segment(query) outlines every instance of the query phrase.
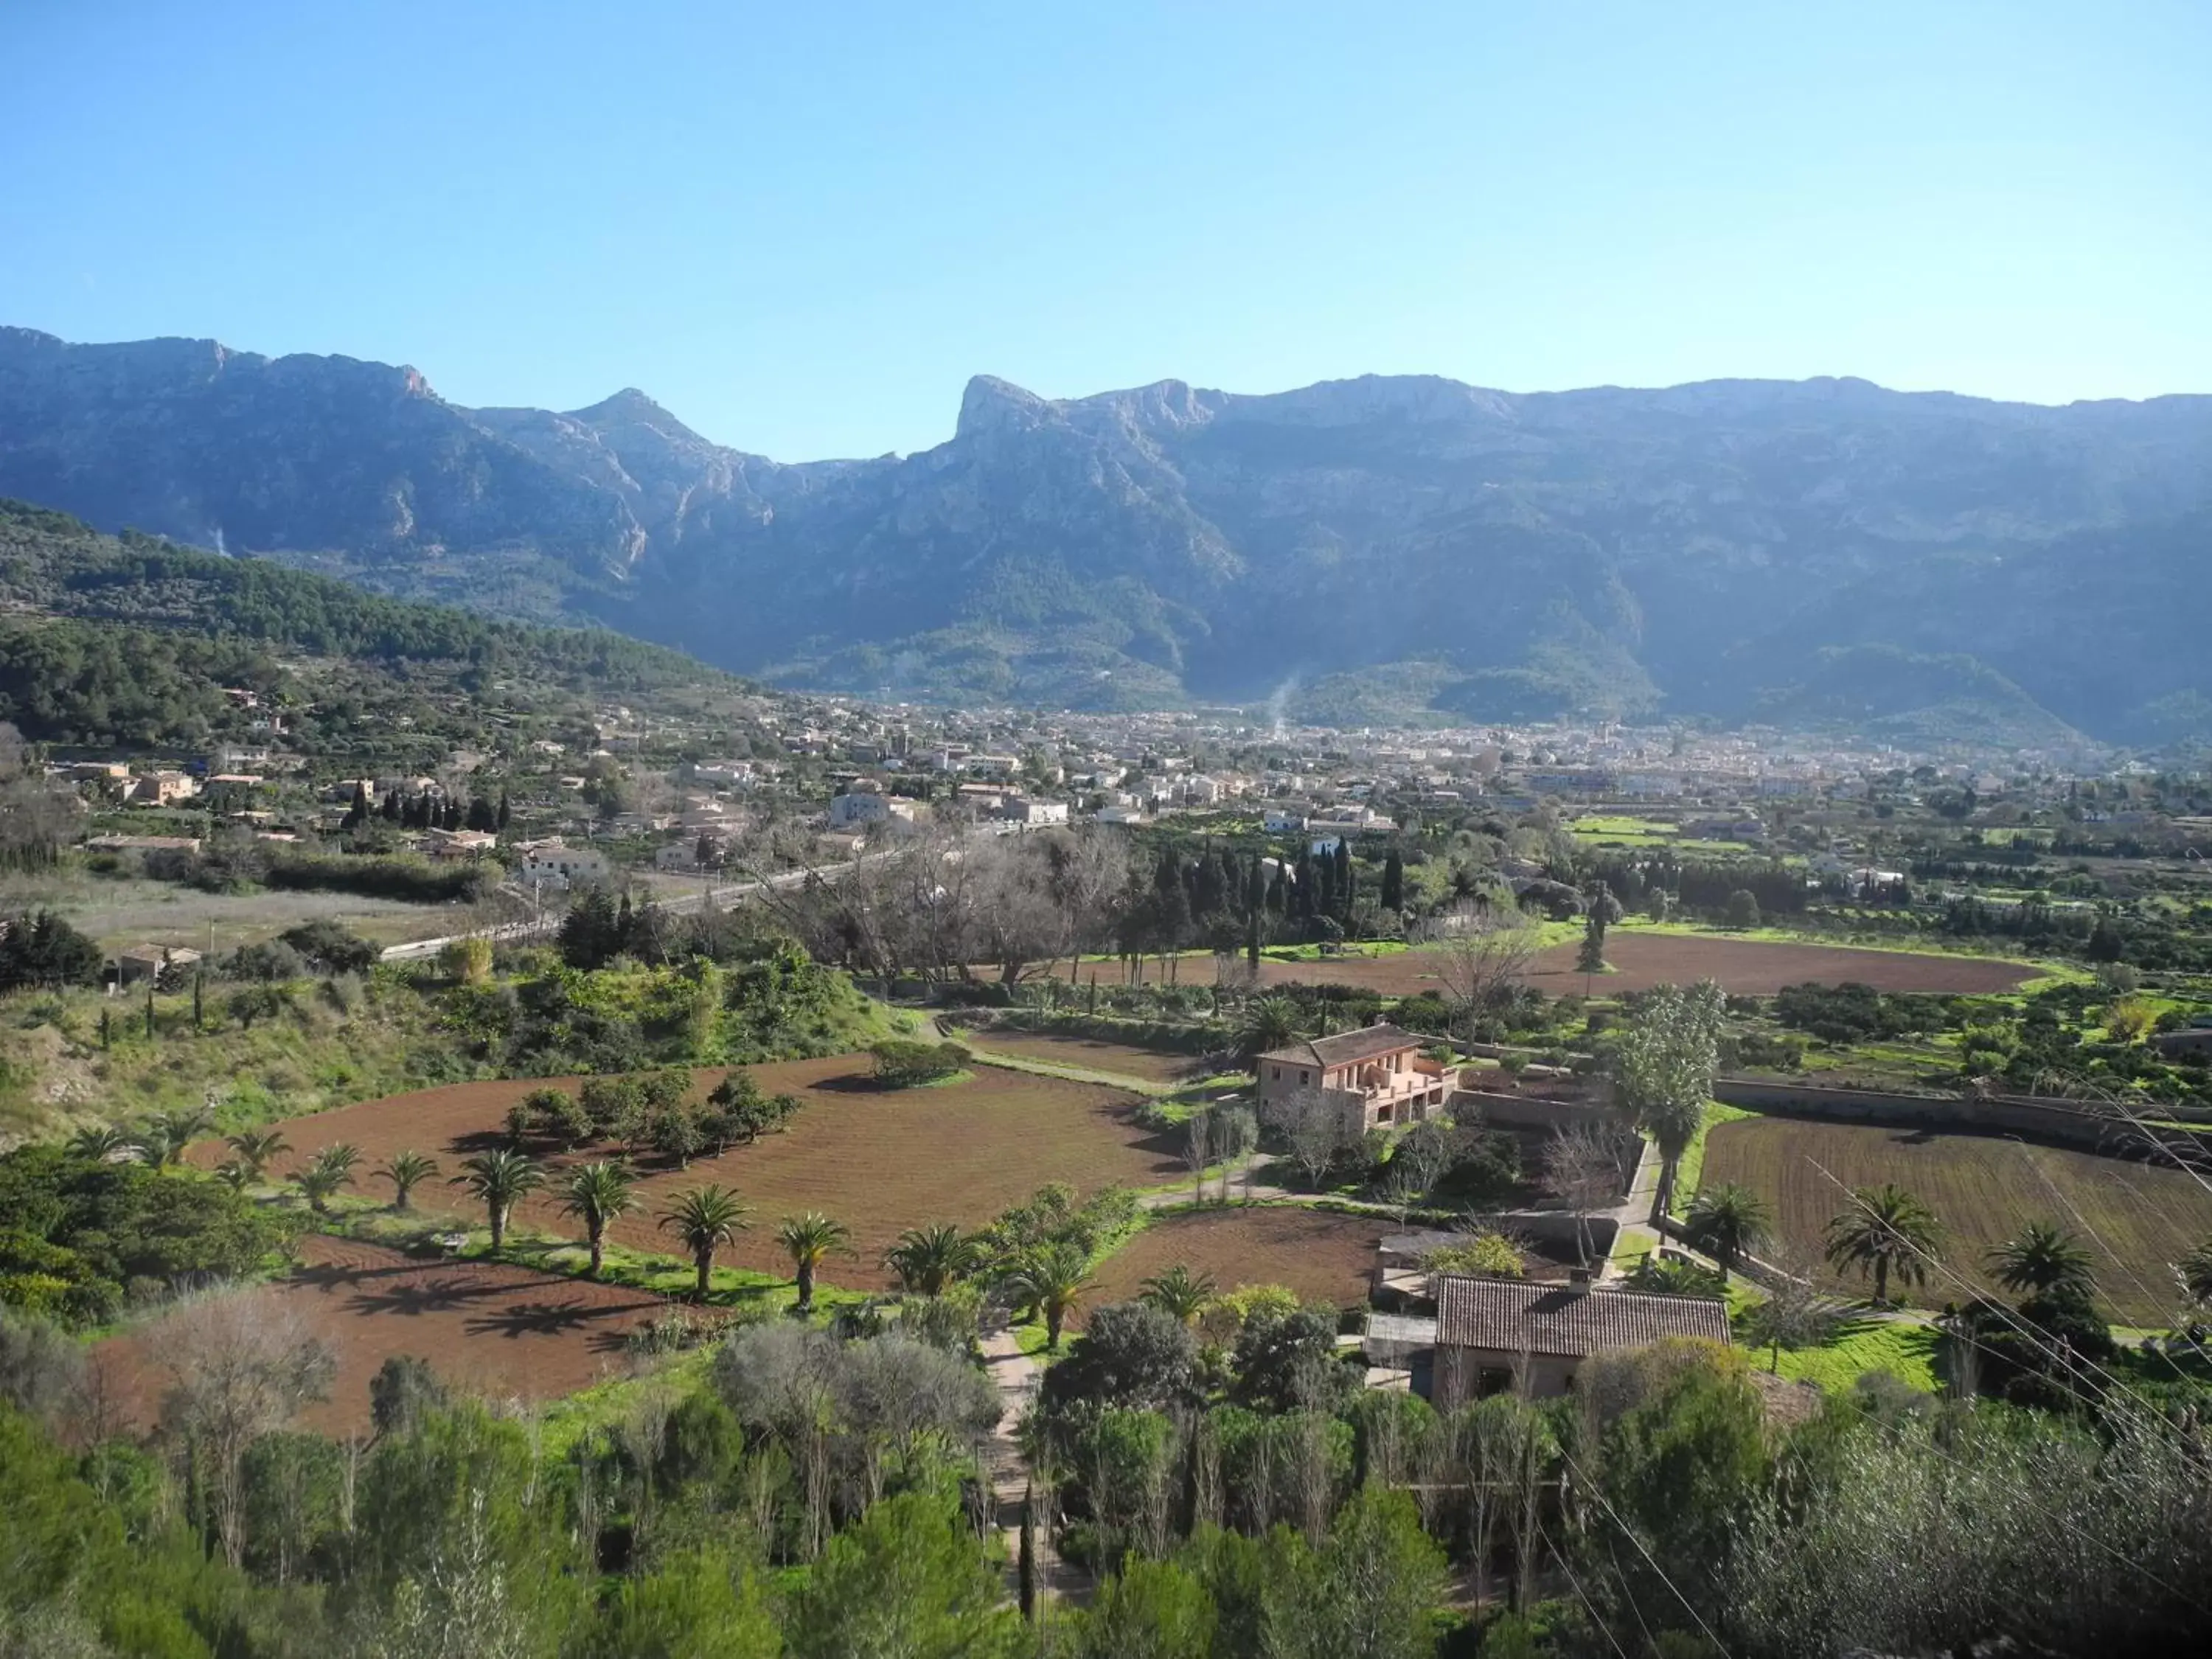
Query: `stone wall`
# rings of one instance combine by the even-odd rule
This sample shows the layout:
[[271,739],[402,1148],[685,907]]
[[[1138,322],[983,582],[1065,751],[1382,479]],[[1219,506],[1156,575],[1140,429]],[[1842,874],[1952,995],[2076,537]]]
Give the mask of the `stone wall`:
[[1942,1132],[2008,1135],[2112,1156],[2148,1158],[2170,1147],[2212,1152],[2212,1129],[2181,1128],[2145,1133],[2100,1103],[2005,1096],[1984,1098],[1910,1095],[1763,1079],[1723,1078],[1716,1080],[1713,1097],[1724,1103],[1768,1113]]

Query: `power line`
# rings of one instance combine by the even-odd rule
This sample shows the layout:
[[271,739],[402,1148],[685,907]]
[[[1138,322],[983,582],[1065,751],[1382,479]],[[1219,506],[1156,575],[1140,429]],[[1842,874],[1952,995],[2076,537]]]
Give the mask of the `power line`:
[[1700,1631],[1723,1656],[1723,1659],[1729,1659],[1729,1650],[1686,1595],[1653,1557],[1634,1529],[1621,1517],[1599,1486],[1586,1476],[1562,1444],[1559,1451],[1563,1461],[1598,1500],[1616,1525],[1626,1535],[1651,1569],[1697,1623]]

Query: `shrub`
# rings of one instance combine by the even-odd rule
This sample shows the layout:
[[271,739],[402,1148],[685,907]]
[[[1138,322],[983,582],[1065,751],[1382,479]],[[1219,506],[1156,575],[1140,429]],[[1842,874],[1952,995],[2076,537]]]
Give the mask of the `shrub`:
[[788,1093],[766,1097],[749,1073],[734,1070],[711,1091],[697,1122],[702,1135],[719,1152],[733,1145],[748,1144],[763,1133],[781,1127],[801,1106],[799,1098]]
[[592,1077],[585,1080],[580,1090],[579,1102],[594,1133],[602,1139],[627,1139],[643,1108],[637,1079],[629,1075]]
[[1502,1233],[1486,1230],[1469,1235],[1465,1240],[1431,1249],[1421,1257],[1422,1267],[1430,1272],[1493,1278],[1520,1279],[1526,1276],[1526,1264],[1521,1249]]
[[957,1042],[948,1042],[934,1044],[900,1040],[887,1040],[872,1048],[875,1079],[884,1088],[896,1089],[915,1086],[951,1076],[966,1067],[972,1058],[968,1049]]
[[479,986],[489,979],[493,961],[493,948],[489,939],[476,936],[452,939],[440,951],[439,960],[443,972],[458,985]]
[[324,919],[295,926],[278,935],[277,942],[292,949],[325,975],[365,974],[375,965],[381,955],[376,945],[341,925]]

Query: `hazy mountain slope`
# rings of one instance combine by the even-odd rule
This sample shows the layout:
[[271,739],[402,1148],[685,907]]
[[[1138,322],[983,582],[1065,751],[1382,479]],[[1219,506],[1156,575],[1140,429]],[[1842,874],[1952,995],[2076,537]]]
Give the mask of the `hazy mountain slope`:
[[1919,657],[1975,656],[2034,709],[2106,738],[2153,733],[2212,692],[2212,656],[2186,641],[2176,599],[2204,574],[2212,503],[2212,398],[2035,408],[1830,380],[1509,395],[1431,377],[1367,378],[1255,397],[1163,384],[1055,403],[987,376],[970,382],[949,441],[908,457],[787,465],[712,444],[636,391],[568,413],[447,405],[411,371],[324,358],[259,359],[203,341],[83,347],[0,330],[0,489],[122,523],[345,570],[382,586],[520,613],[596,617],[730,666],[848,690],[1109,706],[1255,696],[1349,674],[1331,697],[1377,711],[1410,698],[1473,716],[1661,708],[1738,715],[1787,696],[1824,647],[1890,647]]

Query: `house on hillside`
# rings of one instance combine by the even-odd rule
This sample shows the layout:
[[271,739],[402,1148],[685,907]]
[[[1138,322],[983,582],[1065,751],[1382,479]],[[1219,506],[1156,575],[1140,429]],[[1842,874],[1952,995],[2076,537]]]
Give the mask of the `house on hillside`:
[[164,806],[176,800],[191,798],[198,793],[199,783],[187,773],[175,770],[160,770],[138,776],[132,784],[129,798],[134,805]]
[[1440,1274],[1435,1278],[1434,1316],[1372,1315],[1370,1321],[1369,1352],[1410,1373],[1412,1388],[1443,1411],[1492,1394],[1516,1390],[1535,1399],[1571,1392],[1579,1367],[1594,1354],[1644,1346],[1668,1338],[1690,1337],[1729,1345],[1731,1333],[1725,1303],[1717,1298],[1651,1295],[1592,1287],[1585,1275],[1565,1285]]
[[497,838],[495,833],[462,829],[451,830],[438,829],[425,832],[420,842],[421,850],[433,860],[467,860],[489,855],[497,850]]
[[159,981],[166,975],[191,968],[202,960],[201,953],[190,948],[165,946],[141,942],[117,952],[117,976],[118,984],[127,986],[149,981]]
[[1340,1108],[1351,1132],[1360,1134],[1370,1128],[1419,1121],[1441,1112],[1458,1081],[1459,1068],[1427,1059],[1423,1051],[1432,1042],[1383,1022],[1355,1030],[1300,1042],[1260,1054],[1255,1062],[1262,1115],[1274,1103],[1304,1091],[1319,1091]]
[[587,883],[605,881],[611,869],[605,855],[596,848],[569,846],[558,839],[526,843],[520,850],[523,858],[516,875],[523,884],[541,884],[560,890],[577,882]]

